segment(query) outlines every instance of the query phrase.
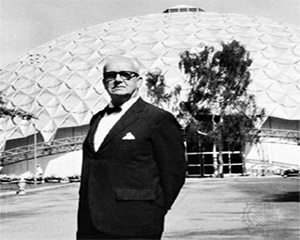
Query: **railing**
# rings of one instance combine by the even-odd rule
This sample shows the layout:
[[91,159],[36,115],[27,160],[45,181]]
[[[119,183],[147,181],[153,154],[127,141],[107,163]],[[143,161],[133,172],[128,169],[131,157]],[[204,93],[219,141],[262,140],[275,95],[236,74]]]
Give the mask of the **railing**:
[[[55,140],[50,143],[41,142],[34,146],[34,144],[20,147],[3,151],[0,156],[1,165],[3,166],[6,165],[21,161],[33,159],[35,150],[36,150],[36,157],[46,156],[49,155],[61,153],[78,150],[82,149],[82,144],[84,140],[85,136],[78,136],[76,137],[72,137],[59,139]],[[277,139],[286,140],[290,142],[296,143],[300,146],[300,131],[290,131],[275,129],[261,129],[261,137],[266,138],[270,138]],[[239,163],[231,163],[229,164],[225,163],[224,166],[229,167],[236,165],[242,165]],[[187,153],[188,155],[199,154],[213,154],[209,152],[204,153]],[[205,166],[210,166],[210,164],[205,164]],[[229,153],[224,152],[225,155]],[[192,163],[191,166],[195,166]]]
[[34,144],[20,147],[7,150],[1,153],[1,157],[0,158],[2,166],[26,160],[34,159],[34,153],[36,150],[36,157],[40,157],[45,156],[78,150],[82,149],[82,144],[84,140],[85,136],[78,136],[74,137],[59,139],[52,141],[51,144],[43,142],[37,143],[36,146]]
[[261,131],[260,136],[264,138],[270,138],[282,140],[285,140],[296,143],[299,145],[300,145],[300,131],[290,130],[274,129],[270,129],[262,128]]

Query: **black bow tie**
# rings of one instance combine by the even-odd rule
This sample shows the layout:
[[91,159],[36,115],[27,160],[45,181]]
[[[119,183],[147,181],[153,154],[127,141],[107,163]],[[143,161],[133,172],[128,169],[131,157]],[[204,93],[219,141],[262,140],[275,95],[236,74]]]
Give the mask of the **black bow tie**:
[[105,111],[108,115],[114,113],[121,112],[122,110],[122,108],[118,106],[110,107],[107,106],[105,109]]

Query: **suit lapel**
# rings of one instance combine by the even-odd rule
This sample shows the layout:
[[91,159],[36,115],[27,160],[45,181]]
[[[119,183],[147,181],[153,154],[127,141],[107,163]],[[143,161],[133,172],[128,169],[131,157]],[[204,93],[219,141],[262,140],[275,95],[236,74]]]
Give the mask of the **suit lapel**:
[[143,106],[144,102],[140,97],[126,112],[112,128],[104,139],[98,151],[100,151],[102,147],[104,147],[110,140],[127,127],[131,125],[139,118],[138,113],[139,115],[139,112],[143,111]]
[[90,130],[87,137],[88,145],[88,146],[90,149],[90,151],[94,153],[95,152],[94,145],[94,139],[95,133],[97,129],[97,127],[100,121],[104,114],[104,112],[105,111],[101,110],[92,118],[90,125]]

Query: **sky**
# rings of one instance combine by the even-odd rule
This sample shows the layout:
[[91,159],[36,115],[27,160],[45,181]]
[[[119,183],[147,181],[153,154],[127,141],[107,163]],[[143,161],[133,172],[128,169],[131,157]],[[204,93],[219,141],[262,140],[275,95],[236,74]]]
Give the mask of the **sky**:
[[18,57],[31,50],[56,38],[80,29],[115,20],[149,14],[160,13],[170,7],[183,4],[196,6],[208,12],[244,14],[252,17],[269,18],[278,22],[286,22],[300,27],[300,0],[0,0],[0,69],[4,67]]

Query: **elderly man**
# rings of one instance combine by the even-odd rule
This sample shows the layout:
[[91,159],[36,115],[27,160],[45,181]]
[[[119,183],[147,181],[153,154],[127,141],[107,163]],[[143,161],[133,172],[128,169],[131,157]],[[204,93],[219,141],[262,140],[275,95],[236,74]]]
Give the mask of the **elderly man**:
[[167,212],[171,207],[184,183],[185,178],[186,164],[183,141],[181,133],[180,126],[173,115],[146,102],[139,97],[139,89],[142,83],[142,79],[139,72],[140,67],[137,60],[123,57],[116,57],[106,62],[103,71],[103,82],[106,90],[111,98],[110,104],[103,110],[94,115],[90,123],[90,129],[83,146],[83,159],[78,216],[78,224],[77,239],[161,239],[164,225],[164,219]]

